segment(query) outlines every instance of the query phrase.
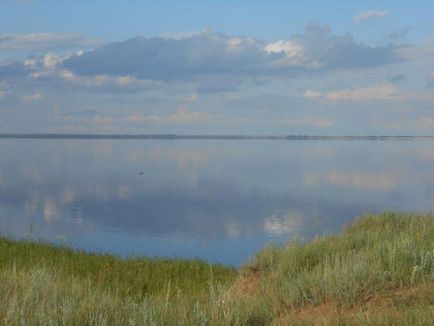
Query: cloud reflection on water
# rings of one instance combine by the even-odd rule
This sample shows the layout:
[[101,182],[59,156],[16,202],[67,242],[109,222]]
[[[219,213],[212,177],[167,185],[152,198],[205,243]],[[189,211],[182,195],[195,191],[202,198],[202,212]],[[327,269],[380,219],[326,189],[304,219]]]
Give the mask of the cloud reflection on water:
[[240,251],[229,250],[221,253],[220,261],[236,263],[245,259],[248,254],[269,241],[282,241],[292,237],[308,238],[316,235],[335,231],[355,216],[364,212],[391,209],[430,211],[434,204],[434,168],[426,162],[432,144],[428,142],[312,142],[258,141],[207,141],[43,140],[0,140],[0,155],[6,159],[0,160],[0,234],[24,237],[33,223],[33,237],[56,241],[60,234],[72,246],[108,251],[124,255],[128,254],[199,256],[212,262],[214,253],[211,247],[230,243],[239,247]]

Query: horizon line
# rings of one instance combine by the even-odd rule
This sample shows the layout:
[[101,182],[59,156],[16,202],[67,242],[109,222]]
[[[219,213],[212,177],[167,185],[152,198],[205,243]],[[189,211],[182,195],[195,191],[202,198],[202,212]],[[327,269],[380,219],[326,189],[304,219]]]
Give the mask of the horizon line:
[[368,140],[401,140],[424,139],[434,139],[434,135],[309,135],[301,134],[297,135],[293,134],[287,135],[255,135],[249,134],[245,135],[241,134],[94,134],[54,133],[0,133],[0,139],[87,139],[181,139],[226,140],[283,140]]

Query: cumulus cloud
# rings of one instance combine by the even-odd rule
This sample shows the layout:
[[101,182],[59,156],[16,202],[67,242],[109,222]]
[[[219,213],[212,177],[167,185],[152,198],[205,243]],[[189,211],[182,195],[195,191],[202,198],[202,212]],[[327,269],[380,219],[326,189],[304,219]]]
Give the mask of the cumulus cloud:
[[77,33],[31,33],[27,34],[0,34],[0,49],[2,52],[9,51],[23,50],[38,51],[47,51],[77,47],[92,47],[98,44],[96,40],[85,37]]
[[64,62],[64,66],[81,75],[107,74],[116,75],[133,75],[139,78],[165,80],[184,78],[191,78],[192,76],[216,73],[252,72],[263,69],[267,62],[267,55],[263,52],[259,43],[248,38],[243,38],[236,42],[231,41],[231,38],[219,33],[205,31],[200,34],[178,39],[171,39],[160,37],[147,38],[138,37],[125,41],[108,44],[93,51],[86,52],[81,56],[75,56],[68,59]]
[[305,47],[301,44],[297,42],[293,41],[280,40],[275,42],[267,44],[265,47],[265,51],[269,54],[274,54],[272,53],[284,54],[282,58],[277,60],[273,62],[273,64],[279,66],[279,65],[284,66],[288,65],[295,66],[310,66],[309,58],[305,52]]
[[63,66],[78,75],[113,75],[117,76],[128,75],[138,78],[168,81],[172,80],[189,79],[213,75],[225,75],[252,76],[299,73],[305,71],[347,68],[363,68],[377,66],[395,62],[400,60],[396,47],[391,45],[383,47],[372,47],[356,42],[350,34],[339,36],[332,35],[329,28],[310,23],[303,34],[295,36],[288,40],[280,40],[269,42],[248,37],[233,37],[220,33],[206,31],[184,35],[180,37],[170,38],[158,36],[150,38],[138,37],[124,41],[107,44],[97,49],[73,56],[63,61]]
[[31,71],[24,63],[18,62],[8,64],[4,65],[0,65],[0,80],[4,80],[23,77],[27,76]]
[[59,57],[56,55],[52,53],[48,53],[44,55],[42,60],[43,64],[44,67],[48,69],[52,69],[56,67],[61,61]]
[[381,10],[369,10],[367,11],[361,12],[357,14],[353,17],[353,22],[358,23],[362,23],[368,20],[377,19],[385,17],[389,15],[389,12]]

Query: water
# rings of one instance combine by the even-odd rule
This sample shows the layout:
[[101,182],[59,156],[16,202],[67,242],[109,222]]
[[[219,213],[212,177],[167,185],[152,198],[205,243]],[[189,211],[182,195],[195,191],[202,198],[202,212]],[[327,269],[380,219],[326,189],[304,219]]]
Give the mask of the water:
[[107,252],[122,256],[144,255],[154,257],[200,258],[210,262],[238,265],[268,243],[280,243],[293,238],[309,239],[315,236],[337,232],[344,225],[362,213],[395,210],[430,212],[434,205],[434,142],[429,140],[405,141],[341,141],[231,140],[200,140],[20,139],[0,139],[0,234],[8,237],[41,239],[92,251]]

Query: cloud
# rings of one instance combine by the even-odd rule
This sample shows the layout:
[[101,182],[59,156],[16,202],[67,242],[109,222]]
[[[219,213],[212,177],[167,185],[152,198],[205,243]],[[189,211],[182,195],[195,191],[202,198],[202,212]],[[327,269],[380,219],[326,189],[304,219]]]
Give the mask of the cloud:
[[388,37],[392,40],[399,40],[405,37],[412,29],[411,27],[407,27],[402,29],[394,31],[388,34]]
[[125,122],[136,124],[152,124],[156,125],[179,124],[190,124],[213,123],[218,123],[230,125],[247,125],[258,124],[262,125],[267,124],[275,126],[277,125],[286,126],[308,126],[316,128],[328,128],[334,125],[335,121],[331,119],[323,118],[309,115],[305,116],[289,118],[282,118],[277,120],[268,118],[257,118],[249,116],[235,115],[226,115],[206,112],[183,108],[181,107],[174,112],[165,115],[157,114],[146,115],[138,114],[131,114],[125,118]]
[[396,87],[392,85],[388,84],[382,84],[384,85],[379,85],[367,87],[363,87],[339,90],[326,92],[322,93],[311,90],[306,90],[303,97],[310,98],[321,98],[332,101],[359,101],[382,100],[386,100],[402,98],[402,96]]
[[273,43],[270,43],[265,46],[265,51],[269,54],[285,54],[281,59],[277,60],[273,63],[276,66],[285,66],[289,65],[294,66],[309,66],[310,64],[309,59],[306,55],[304,46],[298,42],[292,41],[280,40]]
[[385,17],[389,15],[389,12],[381,10],[369,10],[367,11],[361,12],[357,14],[353,17],[353,22],[356,23],[362,23],[368,20],[377,19]]
[[9,85],[5,82],[7,81],[0,81],[0,98],[4,97],[9,94],[10,90],[9,89]]
[[434,127],[434,117],[429,114],[425,113],[419,114],[415,114],[405,114],[397,116],[384,117],[377,120],[377,124],[382,128],[392,130],[399,132],[402,130],[412,130],[418,132],[416,133],[420,135],[422,130],[427,132],[421,133],[431,135]]
[[309,98],[318,98],[322,96],[323,95],[319,92],[311,90],[306,90],[304,93],[304,97]]
[[23,63],[19,62],[16,62],[5,65],[0,65],[0,80],[4,80],[9,79],[24,77],[28,75],[31,71],[32,70]]
[[199,85],[197,91],[202,94],[207,93],[216,93],[236,91],[238,90],[238,85],[242,82],[233,78],[227,77],[221,76],[223,77],[219,77],[213,76],[215,77],[205,78]]
[[111,43],[95,50],[87,52],[80,56],[74,56],[64,62],[64,66],[78,74],[83,75],[107,74],[114,75],[132,75],[136,77],[146,79],[169,80],[184,78],[190,78],[194,76],[218,73],[251,73],[265,68],[267,64],[267,56],[257,41],[247,38],[241,38],[236,42],[231,38],[219,33],[205,31],[199,34],[195,34],[189,37],[172,39],[157,37],[150,38],[138,37],[121,42]]
[[22,97],[22,101],[25,103],[32,103],[41,99],[44,97],[43,94],[39,93],[34,93],[34,94]]
[[0,51],[4,52],[9,51],[23,50],[34,51],[49,51],[68,48],[82,47],[86,48],[95,46],[99,43],[94,39],[89,38],[77,33],[32,33],[28,34],[0,34]]
[[291,125],[305,125],[314,127],[319,128],[328,128],[334,125],[335,121],[331,119],[326,119],[318,117],[306,116],[307,117],[295,118],[287,118],[279,120],[279,123]]
[[[66,69],[53,69],[52,62],[56,62],[49,59],[48,62],[48,66],[52,69],[33,72],[29,75],[31,79],[45,83],[55,87],[72,88],[87,91],[108,92],[113,93],[132,92],[136,92],[148,89],[160,83],[155,81],[141,80],[131,76],[112,76],[104,74],[103,75],[87,76],[79,76]],[[44,65],[47,65],[47,63],[44,56]]]
[[307,26],[304,34],[294,36],[290,39],[268,42],[250,37],[239,36],[233,37],[220,33],[208,31],[187,34],[182,37],[169,38],[160,36],[151,38],[139,37],[120,42],[110,43],[91,51],[85,52],[81,55],[75,55],[63,61],[63,66],[78,75],[89,76],[96,75],[133,76],[137,78],[167,81],[191,79],[225,75],[246,76],[291,75],[321,70],[363,68],[378,66],[400,61],[396,46],[373,47],[357,43],[350,34],[339,36],[332,35],[329,29],[314,23]]
[[195,111],[190,111],[184,108],[180,108],[175,112],[166,116],[158,115],[149,115],[145,116],[134,114],[127,117],[126,120],[129,122],[138,123],[165,124],[192,124],[197,123],[214,120],[215,116],[203,112]]
[[56,55],[52,53],[48,53],[44,55],[42,61],[44,67],[48,69],[52,69],[56,67],[61,61],[61,59]]

